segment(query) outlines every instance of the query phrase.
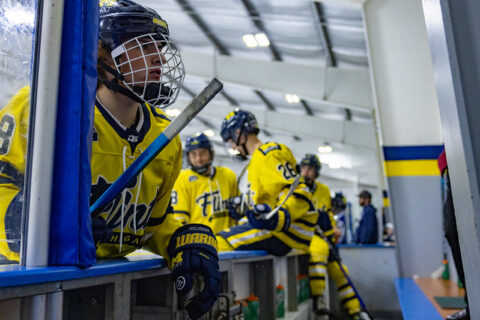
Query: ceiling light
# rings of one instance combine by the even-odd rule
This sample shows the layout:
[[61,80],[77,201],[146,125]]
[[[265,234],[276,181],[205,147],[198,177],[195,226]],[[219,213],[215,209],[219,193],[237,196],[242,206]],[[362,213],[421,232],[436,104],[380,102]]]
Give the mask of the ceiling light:
[[298,96],[294,94],[287,94],[286,93],[285,98],[288,103],[298,103],[300,100]]
[[179,109],[173,108],[174,109],[169,109],[165,110],[165,112],[168,116],[173,118],[174,117],[178,116],[181,112]]
[[325,146],[321,146],[318,148],[318,152],[321,153],[331,153],[333,150],[331,146],[329,145],[323,145]]
[[209,129],[205,130],[202,132],[208,137],[213,137],[215,134],[213,130]]
[[266,47],[270,45],[270,42],[266,34],[264,33],[257,33],[256,35],[255,33],[255,38],[259,46],[264,47]]
[[250,34],[244,34],[242,38],[247,47],[257,47],[258,45],[257,41],[254,35]]

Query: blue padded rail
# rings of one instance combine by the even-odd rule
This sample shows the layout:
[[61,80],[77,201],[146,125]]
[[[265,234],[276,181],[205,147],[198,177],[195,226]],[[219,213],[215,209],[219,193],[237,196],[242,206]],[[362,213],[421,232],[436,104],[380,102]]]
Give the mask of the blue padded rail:
[[229,260],[245,258],[252,257],[256,257],[265,256],[269,254],[265,251],[260,250],[256,251],[236,251],[220,252],[219,255],[219,260]]
[[403,278],[395,278],[395,284],[403,316],[405,320],[422,320],[426,319],[433,320],[441,320],[443,319],[438,312],[413,279]]
[[[121,258],[109,260],[99,260],[96,265],[89,268],[83,269],[74,266],[32,267],[24,267],[17,265],[8,265],[0,266],[0,288],[35,284],[86,278],[153,269],[163,268],[167,266],[166,260],[159,256],[151,253],[140,252],[139,254],[134,254],[125,258]],[[268,255],[266,251],[233,251],[231,252],[222,252],[218,255],[220,260],[231,260],[244,258],[265,256]]]
[[162,258],[158,257],[155,259],[137,261],[130,261],[126,259],[102,260],[92,267],[84,269],[71,266],[63,267],[59,266],[49,267],[23,267],[16,265],[0,266],[0,288],[51,282],[102,276],[114,274],[161,268],[166,266],[166,261]]

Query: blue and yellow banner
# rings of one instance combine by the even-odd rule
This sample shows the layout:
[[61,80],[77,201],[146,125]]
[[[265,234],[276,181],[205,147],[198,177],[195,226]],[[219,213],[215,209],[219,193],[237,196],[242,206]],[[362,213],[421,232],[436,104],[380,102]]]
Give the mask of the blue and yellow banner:
[[383,147],[385,163],[385,173],[387,177],[402,176],[435,176],[440,175],[437,163],[437,159],[443,149],[443,145],[425,145],[423,146],[405,146],[395,147],[387,146]]

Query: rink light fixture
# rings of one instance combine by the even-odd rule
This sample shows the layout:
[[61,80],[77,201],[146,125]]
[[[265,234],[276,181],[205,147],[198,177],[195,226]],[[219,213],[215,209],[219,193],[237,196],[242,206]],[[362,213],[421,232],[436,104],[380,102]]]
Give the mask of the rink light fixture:
[[215,134],[213,130],[209,129],[205,130],[202,132],[208,137],[213,137]]
[[252,34],[246,34],[242,36],[242,39],[247,47],[252,48],[259,46],[262,47],[266,47],[270,45],[270,41],[265,33],[258,33],[254,35]]
[[181,110],[174,108],[170,109],[166,109],[165,112],[168,116],[173,118],[177,116],[181,113]]
[[331,146],[329,145],[326,145],[318,147],[318,152],[323,154],[327,153],[331,153],[333,150]]
[[258,33],[254,35],[257,42],[260,47],[266,47],[270,45],[269,39],[268,38],[265,33]]
[[244,34],[242,38],[246,46],[250,48],[257,47],[258,45],[257,40],[256,40],[254,35],[250,34]]
[[286,93],[285,98],[288,103],[298,103],[300,100],[298,96],[294,94],[287,94]]

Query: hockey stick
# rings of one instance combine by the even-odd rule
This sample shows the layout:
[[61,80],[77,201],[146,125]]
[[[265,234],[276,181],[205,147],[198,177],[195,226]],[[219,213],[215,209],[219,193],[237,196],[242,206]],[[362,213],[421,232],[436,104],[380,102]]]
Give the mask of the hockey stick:
[[361,309],[369,315],[372,320],[373,318],[367,308],[366,305],[361,297],[358,292],[351,279],[345,270],[341,262],[341,260],[339,256],[335,250],[333,245],[331,241],[324,235],[322,229],[317,225],[316,224],[315,228],[318,233],[324,241],[326,241],[332,254],[334,259],[337,263],[341,271],[345,277],[348,283],[351,287],[360,303]]
[[150,163],[171,141],[208,103],[223,88],[223,84],[218,80],[214,78],[203,90],[200,94],[195,97],[190,103],[170,124],[149,146],[127,169],[97,200],[90,208],[90,214],[111,201]]
[[286,196],[283,200],[281,204],[279,205],[273,210],[267,214],[265,216],[266,221],[267,220],[271,218],[272,216],[278,212],[281,207],[286,201],[293,193],[297,186],[299,185],[300,181],[300,175],[297,175],[288,192]]

